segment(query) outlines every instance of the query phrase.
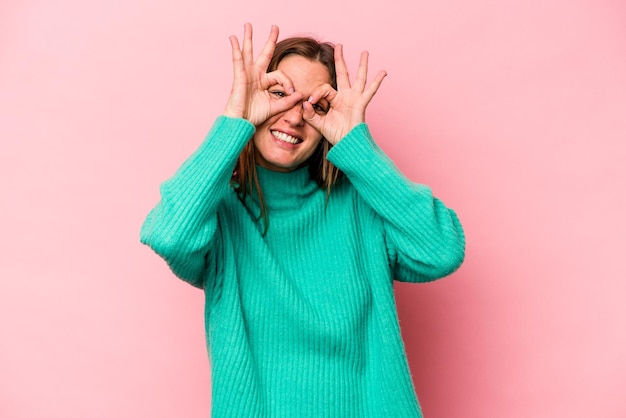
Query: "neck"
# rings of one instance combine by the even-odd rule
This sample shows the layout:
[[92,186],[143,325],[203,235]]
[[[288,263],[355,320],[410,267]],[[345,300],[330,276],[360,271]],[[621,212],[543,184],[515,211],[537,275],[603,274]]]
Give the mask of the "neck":
[[[299,207],[317,191],[321,190],[316,182],[311,179],[308,166],[302,167],[290,172],[278,172],[267,169],[260,166],[256,166],[257,174],[259,182],[264,198],[266,206],[270,211],[296,209]],[[252,193],[257,198],[256,193]]]

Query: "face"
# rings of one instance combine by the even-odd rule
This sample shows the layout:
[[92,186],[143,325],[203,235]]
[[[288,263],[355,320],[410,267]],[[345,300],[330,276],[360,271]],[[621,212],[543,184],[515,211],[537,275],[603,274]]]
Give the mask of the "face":
[[[290,109],[273,116],[257,127],[254,137],[256,163],[262,167],[270,170],[288,172],[303,166],[312,155],[322,139],[322,135],[315,129],[304,121],[302,103],[300,102]],[[289,55],[279,62],[278,68],[292,80],[295,90],[301,92],[306,100],[315,89],[322,85],[331,83],[329,72],[323,64],[298,55]],[[287,95],[282,86],[276,85],[269,88],[270,95],[273,100],[279,100]],[[316,112],[323,113],[328,110],[329,104],[323,101],[317,102]]]

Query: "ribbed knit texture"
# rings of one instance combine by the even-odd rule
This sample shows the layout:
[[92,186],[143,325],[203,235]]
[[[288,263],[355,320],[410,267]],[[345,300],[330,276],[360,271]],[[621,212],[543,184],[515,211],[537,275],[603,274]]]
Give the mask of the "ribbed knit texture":
[[393,293],[393,279],[415,282],[432,280],[454,272],[464,258],[464,236],[456,215],[433,196],[427,187],[409,182],[374,143],[365,124],[357,126],[329,152],[328,159],[348,175],[335,186],[327,203],[326,194],[310,177],[306,167],[287,174],[257,168],[269,215],[269,227],[265,236],[256,193],[251,193],[243,204],[228,184],[238,155],[255,130],[246,120],[219,117],[202,145],[162,187],[162,200],[150,213],[142,227],[141,240],[164,258],[177,276],[205,290],[207,341],[212,368],[212,412],[215,417],[422,417],[412,385],[398,323]]

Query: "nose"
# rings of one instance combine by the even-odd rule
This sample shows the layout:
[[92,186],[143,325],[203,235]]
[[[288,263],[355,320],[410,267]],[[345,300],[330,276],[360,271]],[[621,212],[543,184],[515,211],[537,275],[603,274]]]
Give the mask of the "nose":
[[303,110],[302,103],[298,102],[291,108],[284,112],[283,118],[287,122],[292,126],[301,126],[304,124],[303,115]]

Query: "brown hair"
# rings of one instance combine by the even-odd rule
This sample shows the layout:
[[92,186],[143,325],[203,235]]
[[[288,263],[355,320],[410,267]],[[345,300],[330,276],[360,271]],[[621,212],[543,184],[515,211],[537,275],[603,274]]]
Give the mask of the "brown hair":
[[[291,37],[277,43],[272,57],[269,64],[267,72],[275,71],[282,60],[289,55],[298,55],[323,64],[329,72],[332,87],[336,89],[336,77],[334,57],[334,46],[326,42],[320,42],[310,37]],[[239,156],[233,174],[231,184],[238,194],[240,199],[245,202],[245,196],[253,190],[257,191],[261,211],[258,217],[263,220],[266,232],[269,225],[269,221],[264,198],[258,178],[256,169],[254,141],[250,140],[246,145]],[[316,181],[318,185],[326,190],[326,200],[328,201],[332,187],[343,174],[339,169],[326,159],[326,157],[332,146],[326,139],[322,138],[319,145],[307,162],[311,178]]]

